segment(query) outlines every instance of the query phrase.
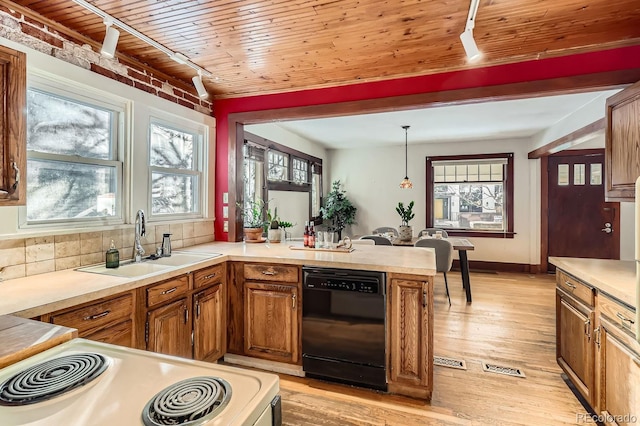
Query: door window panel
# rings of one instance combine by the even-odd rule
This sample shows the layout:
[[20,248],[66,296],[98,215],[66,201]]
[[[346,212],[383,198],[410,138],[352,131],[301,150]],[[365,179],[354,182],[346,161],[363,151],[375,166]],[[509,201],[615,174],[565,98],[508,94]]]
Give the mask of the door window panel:
[[590,184],[593,185],[601,185],[602,183],[602,164],[598,163],[595,163],[590,165]]
[[574,164],[574,185],[585,185],[585,164]]
[[561,186],[568,186],[569,184],[569,165],[567,164],[558,164],[558,185]]

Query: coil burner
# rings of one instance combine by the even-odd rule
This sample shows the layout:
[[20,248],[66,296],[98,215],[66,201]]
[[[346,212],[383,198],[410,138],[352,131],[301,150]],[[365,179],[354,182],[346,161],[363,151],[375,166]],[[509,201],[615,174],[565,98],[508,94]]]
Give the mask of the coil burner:
[[109,363],[104,356],[93,353],[81,353],[52,359],[30,367],[16,374],[0,384],[0,405],[11,406],[34,404],[59,396],[88,383],[95,379],[107,369]]
[[221,378],[206,376],[200,376],[187,379],[176,383],[164,389],[154,396],[146,405],[142,414],[143,423],[147,426],[172,425],[200,425],[212,419],[222,411],[228,403],[232,393],[230,384]]

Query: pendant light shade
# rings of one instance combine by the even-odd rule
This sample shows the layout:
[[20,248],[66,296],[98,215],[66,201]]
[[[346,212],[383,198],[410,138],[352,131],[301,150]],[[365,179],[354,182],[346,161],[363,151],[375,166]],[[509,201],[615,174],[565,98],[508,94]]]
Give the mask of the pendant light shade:
[[401,127],[405,130],[405,176],[401,183],[399,185],[401,189],[409,189],[413,188],[413,184],[412,183],[408,177],[407,167],[408,151],[408,130],[410,127],[409,125],[405,125]]

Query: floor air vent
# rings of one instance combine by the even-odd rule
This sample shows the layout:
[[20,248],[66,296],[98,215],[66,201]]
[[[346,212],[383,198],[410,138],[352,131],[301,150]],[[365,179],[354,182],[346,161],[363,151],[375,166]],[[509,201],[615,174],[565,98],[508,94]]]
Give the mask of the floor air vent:
[[439,356],[434,356],[434,365],[452,368],[465,370],[467,369],[465,361],[452,358],[443,357]]
[[485,372],[489,372],[511,376],[524,378],[526,377],[523,371],[520,369],[509,367],[502,366],[494,364],[490,364],[485,362],[482,362],[483,369]]

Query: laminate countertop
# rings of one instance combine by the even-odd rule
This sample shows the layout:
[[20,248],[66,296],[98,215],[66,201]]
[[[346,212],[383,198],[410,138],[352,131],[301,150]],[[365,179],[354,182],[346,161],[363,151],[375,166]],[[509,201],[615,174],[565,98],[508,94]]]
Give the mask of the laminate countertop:
[[636,268],[635,261],[626,261],[603,259],[579,258],[557,257],[550,257],[549,261],[558,268],[566,272],[587,283],[601,291],[635,309],[636,307]]
[[40,322],[8,315],[0,315],[0,341],[3,343],[0,346],[0,368],[7,366],[41,352],[71,339],[77,337],[77,330],[70,328]]
[[242,243],[214,242],[185,248],[175,251],[208,254],[220,253],[219,256],[188,265],[169,269],[133,278],[118,277],[78,271],[71,269],[9,280],[0,282],[0,315],[11,314],[25,318],[30,318],[116,294],[177,276],[192,271],[228,261],[259,262],[319,266],[411,274],[422,276],[434,276],[436,272],[435,253],[431,248],[381,246],[357,246],[351,253],[290,249],[288,244],[280,243],[275,244],[263,243],[252,244]]

